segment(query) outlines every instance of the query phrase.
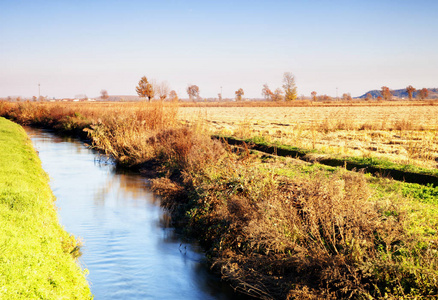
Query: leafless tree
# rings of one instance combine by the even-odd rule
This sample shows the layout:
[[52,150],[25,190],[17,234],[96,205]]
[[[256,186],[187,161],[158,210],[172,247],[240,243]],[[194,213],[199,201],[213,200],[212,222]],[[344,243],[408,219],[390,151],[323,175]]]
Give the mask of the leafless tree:
[[385,86],[383,86],[382,89],[381,94],[383,99],[388,101],[392,99],[392,94],[389,88]]
[[110,97],[109,96],[107,90],[103,89],[102,89],[100,93],[101,93],[101,99],[106,100]]
[[176,94],[175,90],[171,90],[173,91],[170,91],[169,96],[170,101],[175,102],[177,102],[179,99],[177,93]]
[[371,93],[367,93],[365,97],[365,100],[368,101],[372,99],[373,99],[373,97]]
[[280,88],[277,88],[272,96],[272,100],[275,101],[282,101],[284,99],[283,92]]
[[187,92],[189,96],[190,100],[194,101],[199,98],[199,87],[195,85],[189,85],[187,88]]
[[413,87],[411,86],[413,85],[408,85],[410,86],[406,87],[406,92],[407,90],[409,100],[412,100],[413,96],[413,93],[417,90]]
[[422,88],[424,89],[419,90],[417,96],[418,98],[422,100],[426,99],[429,95],[429,90],[426,88]]
[[316,101],[316,97],[317,93],[316,91],[312,91],[311,94],[313,101]]
[[241,101],[242,99],[243,94],[244,96],[244,92],[242,88],[241,88],[235,92],[236,96],[236,101]]
[[169,87],[167,82],[163,82],[159,84],[156,84],[155,89],[157,93],[157,94],[161,101],[163,101],[168,97],[169,91]]
[[344,93],[342,97],[344,101],[348,101],[352,100],[351,94],[349,93]]
[[272,100],[271,99],[273,95],[273,93],[270,89],[267,84],[264,84],[263,86],[262,93],[263,97],[268,100]]

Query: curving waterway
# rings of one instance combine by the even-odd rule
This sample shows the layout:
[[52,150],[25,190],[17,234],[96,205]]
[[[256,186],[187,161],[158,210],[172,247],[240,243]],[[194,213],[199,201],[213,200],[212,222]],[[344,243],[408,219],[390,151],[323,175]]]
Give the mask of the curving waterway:
[[83,244],[79,263],[90,272],[87,277],[95,299],[242,299],[210,272],[205,263],[204,256],[196,245],[185,243],[172,228],[166,226],[166,214],[159,206],[157,198],[146,188],[147,180],[136,174],[118,172],[113,165],[99,159],[99,155],[80,142],[71,138],[61,137],[40,129],[25,128],[39,154],[44,170],[49,174],[51,187],[57,199],[56,203],[61,224],[72,234],[80,238]]

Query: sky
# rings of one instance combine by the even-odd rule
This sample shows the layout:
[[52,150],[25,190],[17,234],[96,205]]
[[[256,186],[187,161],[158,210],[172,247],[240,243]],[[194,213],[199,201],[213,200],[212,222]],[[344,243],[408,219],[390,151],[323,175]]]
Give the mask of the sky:
[[267,83],[272,90],[282,86],[283,73],[290,72],[294,74],[299,95],[309,96],[312,91],[333,96],[349,93],[353,96],[359,96],[368,91],[386,86],[396,90],[411,85],[417,88],[438,88],[438,0],[361,0],[302,0],[260,1],[226,0],[218,1],[168,0],[154,1],[80,0],[74,1],[0,0],[0,97],[14,96],[29,97],[40,95],[59,98],[83,95],[98,97],[103,88],[111,95],[136,95],[135,88],[142,76],[161,82],[165,82],[183,98],[187,97],[186,89],[189,84],[198,84],[201,98],[217,97],[221,90],[224,98],[232,98],[240,87],[244,90],[246,98],[261,98],[262,85]]

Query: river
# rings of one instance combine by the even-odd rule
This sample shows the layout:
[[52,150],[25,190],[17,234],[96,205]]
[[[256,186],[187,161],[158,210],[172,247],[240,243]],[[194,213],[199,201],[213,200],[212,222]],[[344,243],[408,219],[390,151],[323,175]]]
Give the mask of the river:
[[242,299],[210,272],[205,262],[205,257],[195,244],[184,242],[174,229],[167,226],[166,214],[159,206],[157,197],[147,189],[147,180],[139,175],[125,172],[119,172],[111,162],[100,159],[98,154],[88,148],[81,142],[71,138],[61,137],[40,129],[25,128],[39,154],[44,170],[48,173],[52,190],[57,199],[56,204],[60,221],[68,232],[80,238],[83,244],[81,248],[82,255],[79,259],[79,264],[90,272],[87,276],[95,300],[106,299]]

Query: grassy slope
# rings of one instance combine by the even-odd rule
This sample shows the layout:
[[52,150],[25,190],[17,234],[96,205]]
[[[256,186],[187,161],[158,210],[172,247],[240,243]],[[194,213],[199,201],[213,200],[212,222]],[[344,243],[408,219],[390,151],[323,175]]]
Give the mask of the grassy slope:
[[48,184],[48,179],[42,168],[38,157],[31,145],[23,129],[17,125],[0,117],[0,299],[89,299],[91,294],[83,273],[70,253],[75,249],[76,241],[59,225],[53,201],[54,197]]

